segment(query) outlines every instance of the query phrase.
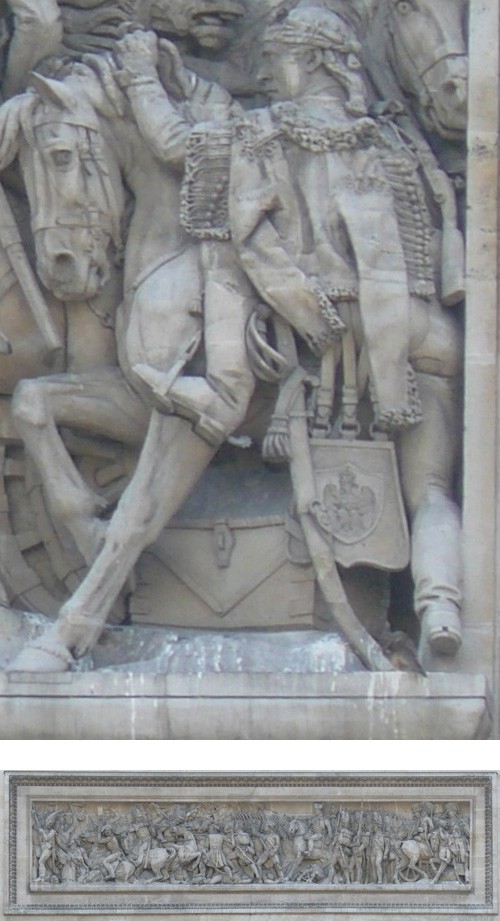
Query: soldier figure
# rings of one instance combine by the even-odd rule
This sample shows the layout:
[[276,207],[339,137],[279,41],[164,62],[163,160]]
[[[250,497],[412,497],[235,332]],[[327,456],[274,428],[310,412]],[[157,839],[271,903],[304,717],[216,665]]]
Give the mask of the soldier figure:
[[48,872],[47,865],[49,861],[53,874],[56,870],[56,857],[57,833],[55,827],[57,815],[52,813],[46,820],[45,827],[41,827],[38,822],[38,829],[41,840],[41,852],[38,861],[38,875],[35,881],[44,883]]
[[317,802],[313,804],[314,814],[310,821],[310,825],[312,832],[308,837],[307,849],[307,853],[312,854],[315,849],[321,850],[330,843],[332,836],[332,828],[330,820],[324,814],[324,808],[323,803]]
[[264,869],[272,870],[276,875],[275,879],[282,880],[284,877],[283,870],[280,861],[280,853],[281,840],[279,834],[277,834],[275,826],[271,818],[264,821],[263,832],[258,835],[262,844],[263,850],[257,861],[257,866],[262,876]]
[[[295,315],[300,304],[311,319],[323,314],[341,334],[337,315],[355,337],[357,350],[367,356],[376,427],[392,432],[398,452],[401,484],[411,523],[411,562],[415,587],[414,606],[422,624],[422,645],[439,654],[454,654],[460,642],[461,554],[460,515],[452,496],[459,432],[458,380],[461,369],[461,333],[454,317],[442,308],[431,257],[432,219],[437,200],[425,200],[425,165],[416,166],[415,154],[397,139],[397,130],[367,116],[367,92],[356,34],[341,16],[326,9],[299,6],[265,32],[260,77],[262,88],[273,102],[269,109],[245,113],[233,151],[229,222],[243,268],[265,302],[300,331]],[[422,250],[415,262],[406,226],[414,219],[421,227]],[[415,213],[402,215],[397,185],[414,189]],[[454,194],[444,173],[438,173],[444,196]],[[458,291],[447,294],[447,304],[464,293]],[[391,171],[397,161],[398,181]],[[439,268],[447,258],[443,247]]]

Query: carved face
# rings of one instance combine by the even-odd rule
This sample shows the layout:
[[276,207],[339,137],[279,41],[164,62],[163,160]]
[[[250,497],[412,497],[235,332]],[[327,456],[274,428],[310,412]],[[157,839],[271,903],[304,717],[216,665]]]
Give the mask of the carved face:
[[233,38],[235,25],[243,16],[245,9],[242,0],[194,0],[190,3],[167,0],[153,0],[150,13],[150,24],[158,33],[175,34],[191,43],[195,49],[207,51],[220,51],[226,48]]
[[297,99],[306,92],[310,81],[311,65],[311,55],[310,50],[301,46],[276,41],[264,43],[257,77],[264,93],[272,99],[287,101]]
[[189,35],[202,49],[217,51],[223,50],[231,41],[234,35],[234,25],[242,16],[244,12],[244,7],[240,0],[196,0],[190,10],[188,27]]

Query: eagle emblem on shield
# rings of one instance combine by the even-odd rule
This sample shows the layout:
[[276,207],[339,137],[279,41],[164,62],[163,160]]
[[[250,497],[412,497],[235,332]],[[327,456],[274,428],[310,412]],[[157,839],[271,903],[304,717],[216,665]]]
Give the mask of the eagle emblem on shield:
[[382,497],[371,477],[364,475],[351,464],[346,463],[330,476],[329,480],[323,487],[322,500],[315,505],[314,512],[317,520],[322,529],[338,541],[348,544],[354,544],[365,539],[376,528],[382,507]]

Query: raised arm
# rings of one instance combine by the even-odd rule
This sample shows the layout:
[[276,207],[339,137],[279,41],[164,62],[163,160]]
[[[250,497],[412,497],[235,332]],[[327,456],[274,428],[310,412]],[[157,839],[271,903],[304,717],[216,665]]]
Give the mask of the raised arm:
[[151,150],[162,162],[181,168],[184,163],[186,143],[192,128],[169,97],[160,80],[158,72],[158,41],[154,32],[135,31],[126,35],[116,46],[115,57],[120,68],[116,78],[128,97],[138,129]]

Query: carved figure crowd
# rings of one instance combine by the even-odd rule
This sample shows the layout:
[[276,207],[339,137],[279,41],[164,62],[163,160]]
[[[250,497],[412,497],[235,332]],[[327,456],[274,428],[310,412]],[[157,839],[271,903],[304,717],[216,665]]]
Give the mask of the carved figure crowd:
[[[223,442],[236,436],[246,420],[259,376],[285,383],[264,445],[274,445],[274,460],[290,461],[302,527],[333,617],[369,668],[393,667],[350,609],[332,561],[328,578],[321,561],[333,546],[315,526],[313,491],[299,495],[313,474],[307,439],[310,432],[357,438],[357,402],[365,393],[372,409],[372,433],[395,440],[400,484],[410,525],[415,611],[422,624],[422,650],[453,656],[461,643],[461,538],[459,510],[453,496],[459,438],[460,324],[447,308],[463,301],[462,249],[453,184],[412,120],[397,125],[365,69],[362,48],[351,14],[357,10],[360,36],[379,20],[393,55],[410,40],[429,120],[440,127],[451,110],[450,137],[463,126],[466,55],[460,25],[465,2],[312,2],[291,3],[259,37],[258,85],[270,104],[244,113],[234,102],[243,93],[226,52],[234,23],[243,17],[244,7],[233,0],[191,2],[184,9],[167,2],[61,3],[68,44],[78,42],[80,16],[94,12],[110,53],[54,69],[57,80],[34,79],[40,99],[10,100],[5,127],[4,166],[13,160],[19,140],[6,130],[35,118],[22,163],[33,216],[38,275],[59,301],[93,299],[109,277],[105,243],[119,245],[125,190],[135,197],[125,247],[124,296],[117,313],[118,367],[21,380],[12,401],[15,424],[40,474],[50,512],[70,533],[90,570],[44,635],[27,645],[12,667],[21,670],[65,670],[92,648],[139,554],[155,540],[188,496]],[[74,462],[60,429],[69,426],[140,448],[139,462],[109,521],[103,514],[106,498],[89,487]],[[106,30],[119,10],[123,21],[129,8],[141,27],[117,41]],[[336,367],[344,364],[343,408],[334,420],[333,396]],[[35,198],[47,176],[56,215],[41,214]],[[420,28],[432,21],[440,53],[430,58]],[[314,359],[323,361],[314,385],[304,369]],[[78,167],[84,165],[83,190],[75,187]],[[311,431],[298,432],[298,419],[308,417]],[[381,569],[401,568],[400,563],[374,561]],[[116,160],[103,171],[103,150]],[[310,396],[306,409],[296,402]]]
[[300,884],[371,885],[441,882],[464,885],[470,882],[470,824],[465,808],[457,803],[434,804],[425,801],[399,811],[378,806],[339,807],[315,802],[312,815],[293,815],[258,807],[232,806],[135,804],[125,811],[112,807],[99,813],[79,804],[72,804],[69,809],[33,810],[33,881],[42,884],[162,883],[172,885]]

